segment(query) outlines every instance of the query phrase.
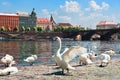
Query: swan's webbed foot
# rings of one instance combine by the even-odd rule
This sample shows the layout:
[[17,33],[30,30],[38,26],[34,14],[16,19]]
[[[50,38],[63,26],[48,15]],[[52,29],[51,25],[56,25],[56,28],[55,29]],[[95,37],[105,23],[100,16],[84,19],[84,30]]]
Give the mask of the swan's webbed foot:
[[9,67],[9,64],[5,64],[5,67]]
[[66,70],[67,70],[67,73],[64,73],[64,70],[62,68],[62,75],[67,76],[72,76],[71,72],[70,74],[68,67]]
[[64,73],[64,69],[62,69],[62,75],[66,75]]

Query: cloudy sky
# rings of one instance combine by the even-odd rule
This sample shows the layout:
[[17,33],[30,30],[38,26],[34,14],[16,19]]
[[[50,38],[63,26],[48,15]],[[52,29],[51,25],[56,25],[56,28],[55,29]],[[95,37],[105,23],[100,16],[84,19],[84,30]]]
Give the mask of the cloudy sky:
[[101,21],[113,21],[117,23],[120,23],[120,0],[0,0],[0,13],[5,13],[3,12],[11,13],[22,12],[26,12],[31,13],[31,12],[34,7],[38,17],[46,18],[50,18],[51,13],[52,14],[57,24],[61,22],[70,23],[75,26],[78,25],[85,26],[83,27],[95,28],[97,23],[98,24]]

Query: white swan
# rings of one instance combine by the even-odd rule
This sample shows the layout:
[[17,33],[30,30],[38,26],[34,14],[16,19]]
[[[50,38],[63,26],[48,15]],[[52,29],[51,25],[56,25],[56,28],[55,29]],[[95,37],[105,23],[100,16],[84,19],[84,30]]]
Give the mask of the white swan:
[[82,54],[79,56],[80,64],[81,65],[85,64],[84,65],[92,64],[93,62],[94,57],[95,59],[95,54],[91,53],[85,53],[83,54]]
[[15,62],[13,56],[12,56],[8,54],[5,55],[7,56],[4,56],[1,60],[2,63],[4,63],[5,67],[11,67],[14,63],[15,65]]
[[25,62],[29,62],[31,66],[32,64],[33,66],[33,63],[36,59],[37,61],[37,55],[30,55],[32,56],[25,58],[27,59],[24,59]]
[[103,53],[99,55],[100,61],[101,59],[101,63],[100,67],[101,67],[105,66],[103,64],[105,63],[106,67],[110,62],[111,58],[109,54],[107,54]]
[[4,76],[17,73],[18,72],[18,68],[16,67],[8,67],[2,70],[0,70],[0,76]]
[[[57,66],[57,61],[55,55],[52,56],[52,57],[56,64]],[[65,48],[64,51],[59,55],[63,55],[68,49],[69,51],[69,48]]]
[[55,62],[58,63],[56,64],[62,68],[62,72],[64,75],[64,70],[67,70],[68,73],[70,68],[71,69],[75,70],[75,68],[70,65],[69,62],[74,58],[80,54],[86,53],[87,51],[87,49],[83,47],[75,46],[70,47],[69,50],[68,50],[62,54],[60,53],[61,49],[61,41],[60,37],[56,37],[57,42],[58,40],[59,46],[59,47],[57,51],[54,55]]
[[105,51],[104,54],[110,54],[108,55],[113,56],[115,53],[115,51],[111,50],[107,50],[109,51]]

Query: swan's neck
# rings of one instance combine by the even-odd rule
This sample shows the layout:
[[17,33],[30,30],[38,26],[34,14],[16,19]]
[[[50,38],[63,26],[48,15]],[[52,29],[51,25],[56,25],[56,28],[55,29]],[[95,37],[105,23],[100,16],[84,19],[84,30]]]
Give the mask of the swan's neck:
[[61,50],[61,40],[58,40],[58,46],[59,44],[58,50],[56,55],[59,55]]

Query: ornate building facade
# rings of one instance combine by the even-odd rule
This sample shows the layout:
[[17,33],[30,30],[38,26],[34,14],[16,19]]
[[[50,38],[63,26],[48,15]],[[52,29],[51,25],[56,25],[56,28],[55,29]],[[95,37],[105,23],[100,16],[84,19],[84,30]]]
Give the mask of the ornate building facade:
[[43,30],[43,31],[47,32],[52,31],[52,24],[49,19],[45,18],[37,18],[37,27],[41,27]]
[[7,32],[9,29],[9,31],[14,29],[14,28],[19,26],[19,18],[18,14],[14,14],[6,13],[0,13],[0,28],[4,28]]
[[25,29],[25,30],[29,28],[32,29],[35,27],[42,27],[43,31],[48,32],[52,31],[54,28],[56,24],[54,20],[52,14],[50,18],[51,19],[43,18],[37,18],[37,15],[34,8],[33,8],[32,12],[30,14],[25,12],[17,12],[16,14],[0,13],[0,28],[3,27],[7,30],[10,30],[11,28],[11,32],[14,28],[20,29],[18,30],[22,30],[23,26]]
[[24,13],[18,13],[19,17],[19,28],[22,27],[26,27],[24,28],[30,27],[31,28],[36,27],[37,18],[36,13],[34,7],[31,13],[32,14]]

